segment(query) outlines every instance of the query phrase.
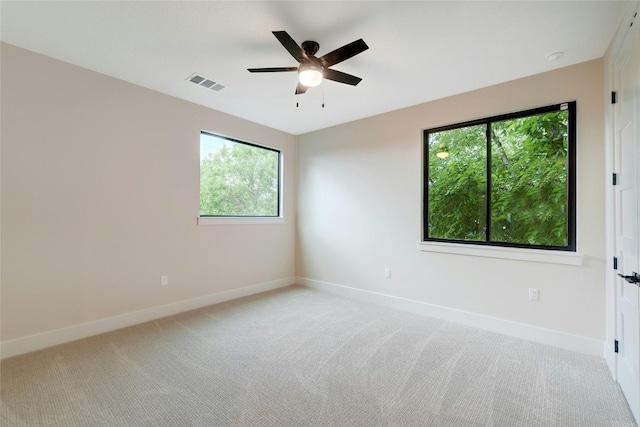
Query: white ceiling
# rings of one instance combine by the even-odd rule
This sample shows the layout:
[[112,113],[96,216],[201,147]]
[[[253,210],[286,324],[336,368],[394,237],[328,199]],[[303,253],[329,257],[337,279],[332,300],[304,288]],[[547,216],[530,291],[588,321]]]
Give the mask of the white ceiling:
[[[0,1],[0,39],[5,42],[296,135],[471,90],[602,57],[624,12],[626,2],[608,1],[300,1],[295,2],[275,1],[88,1],[54,2]],[[275,30],[286,30],[298,44],[306,40],[316,40],[320,45],[317,57],[362,37],[368,45],[368,50],[331,68],[361,77],[363,81],[356,87],[328,81],[298,97],[294,96],[296,73],[249,73],[246,68],[293,66],[299,65],[271,33]],[[187,78],[195,71],[227,86],[223,91],[214,92],[189,82]],[[545,56],[554,51],[565,52],[560,60],[549,62]]]

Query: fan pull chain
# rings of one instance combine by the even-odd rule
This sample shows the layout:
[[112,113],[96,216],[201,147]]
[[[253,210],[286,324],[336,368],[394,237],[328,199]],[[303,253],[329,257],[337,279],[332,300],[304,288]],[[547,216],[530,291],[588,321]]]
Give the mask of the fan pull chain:
[[299,95],[296,94],[296,108],[299,108]]
[[326,107],[325,106],[324,100],[325,94],[324,85],[322,85],[322,108]]

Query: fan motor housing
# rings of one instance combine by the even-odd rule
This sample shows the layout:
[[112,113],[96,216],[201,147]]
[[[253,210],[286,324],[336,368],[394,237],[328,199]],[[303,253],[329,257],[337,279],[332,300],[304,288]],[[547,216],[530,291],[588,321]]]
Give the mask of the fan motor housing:
[[317,52],[319,49],[319,45],[317,42],[313,41],[304,41],[301,45],[301,47],[307,56],[314,56]]

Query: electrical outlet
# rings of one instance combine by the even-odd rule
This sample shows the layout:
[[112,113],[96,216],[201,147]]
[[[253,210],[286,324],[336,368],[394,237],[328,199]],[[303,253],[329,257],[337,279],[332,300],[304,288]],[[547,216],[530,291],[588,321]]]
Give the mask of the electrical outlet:
[[535,301],[539,301],[539,290],[536,288],[529,288],[529,300]]
[[166,275],[162,275],[161,278],[161,285],[164,286],[168,285],[168,276]]
[[390,278],[391,276],[391,269],[386,269],[385,268],[384,273],[385,278]]

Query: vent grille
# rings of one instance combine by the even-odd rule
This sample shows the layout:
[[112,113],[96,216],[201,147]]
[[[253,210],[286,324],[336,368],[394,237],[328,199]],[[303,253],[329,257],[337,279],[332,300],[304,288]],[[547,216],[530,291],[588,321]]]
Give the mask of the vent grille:
[[186,79],[189,81],[205,88],[218,92],[225,88],[226,86],[218,82],[212,80],[201,75],[197,73],[195,73],[190,76]]

